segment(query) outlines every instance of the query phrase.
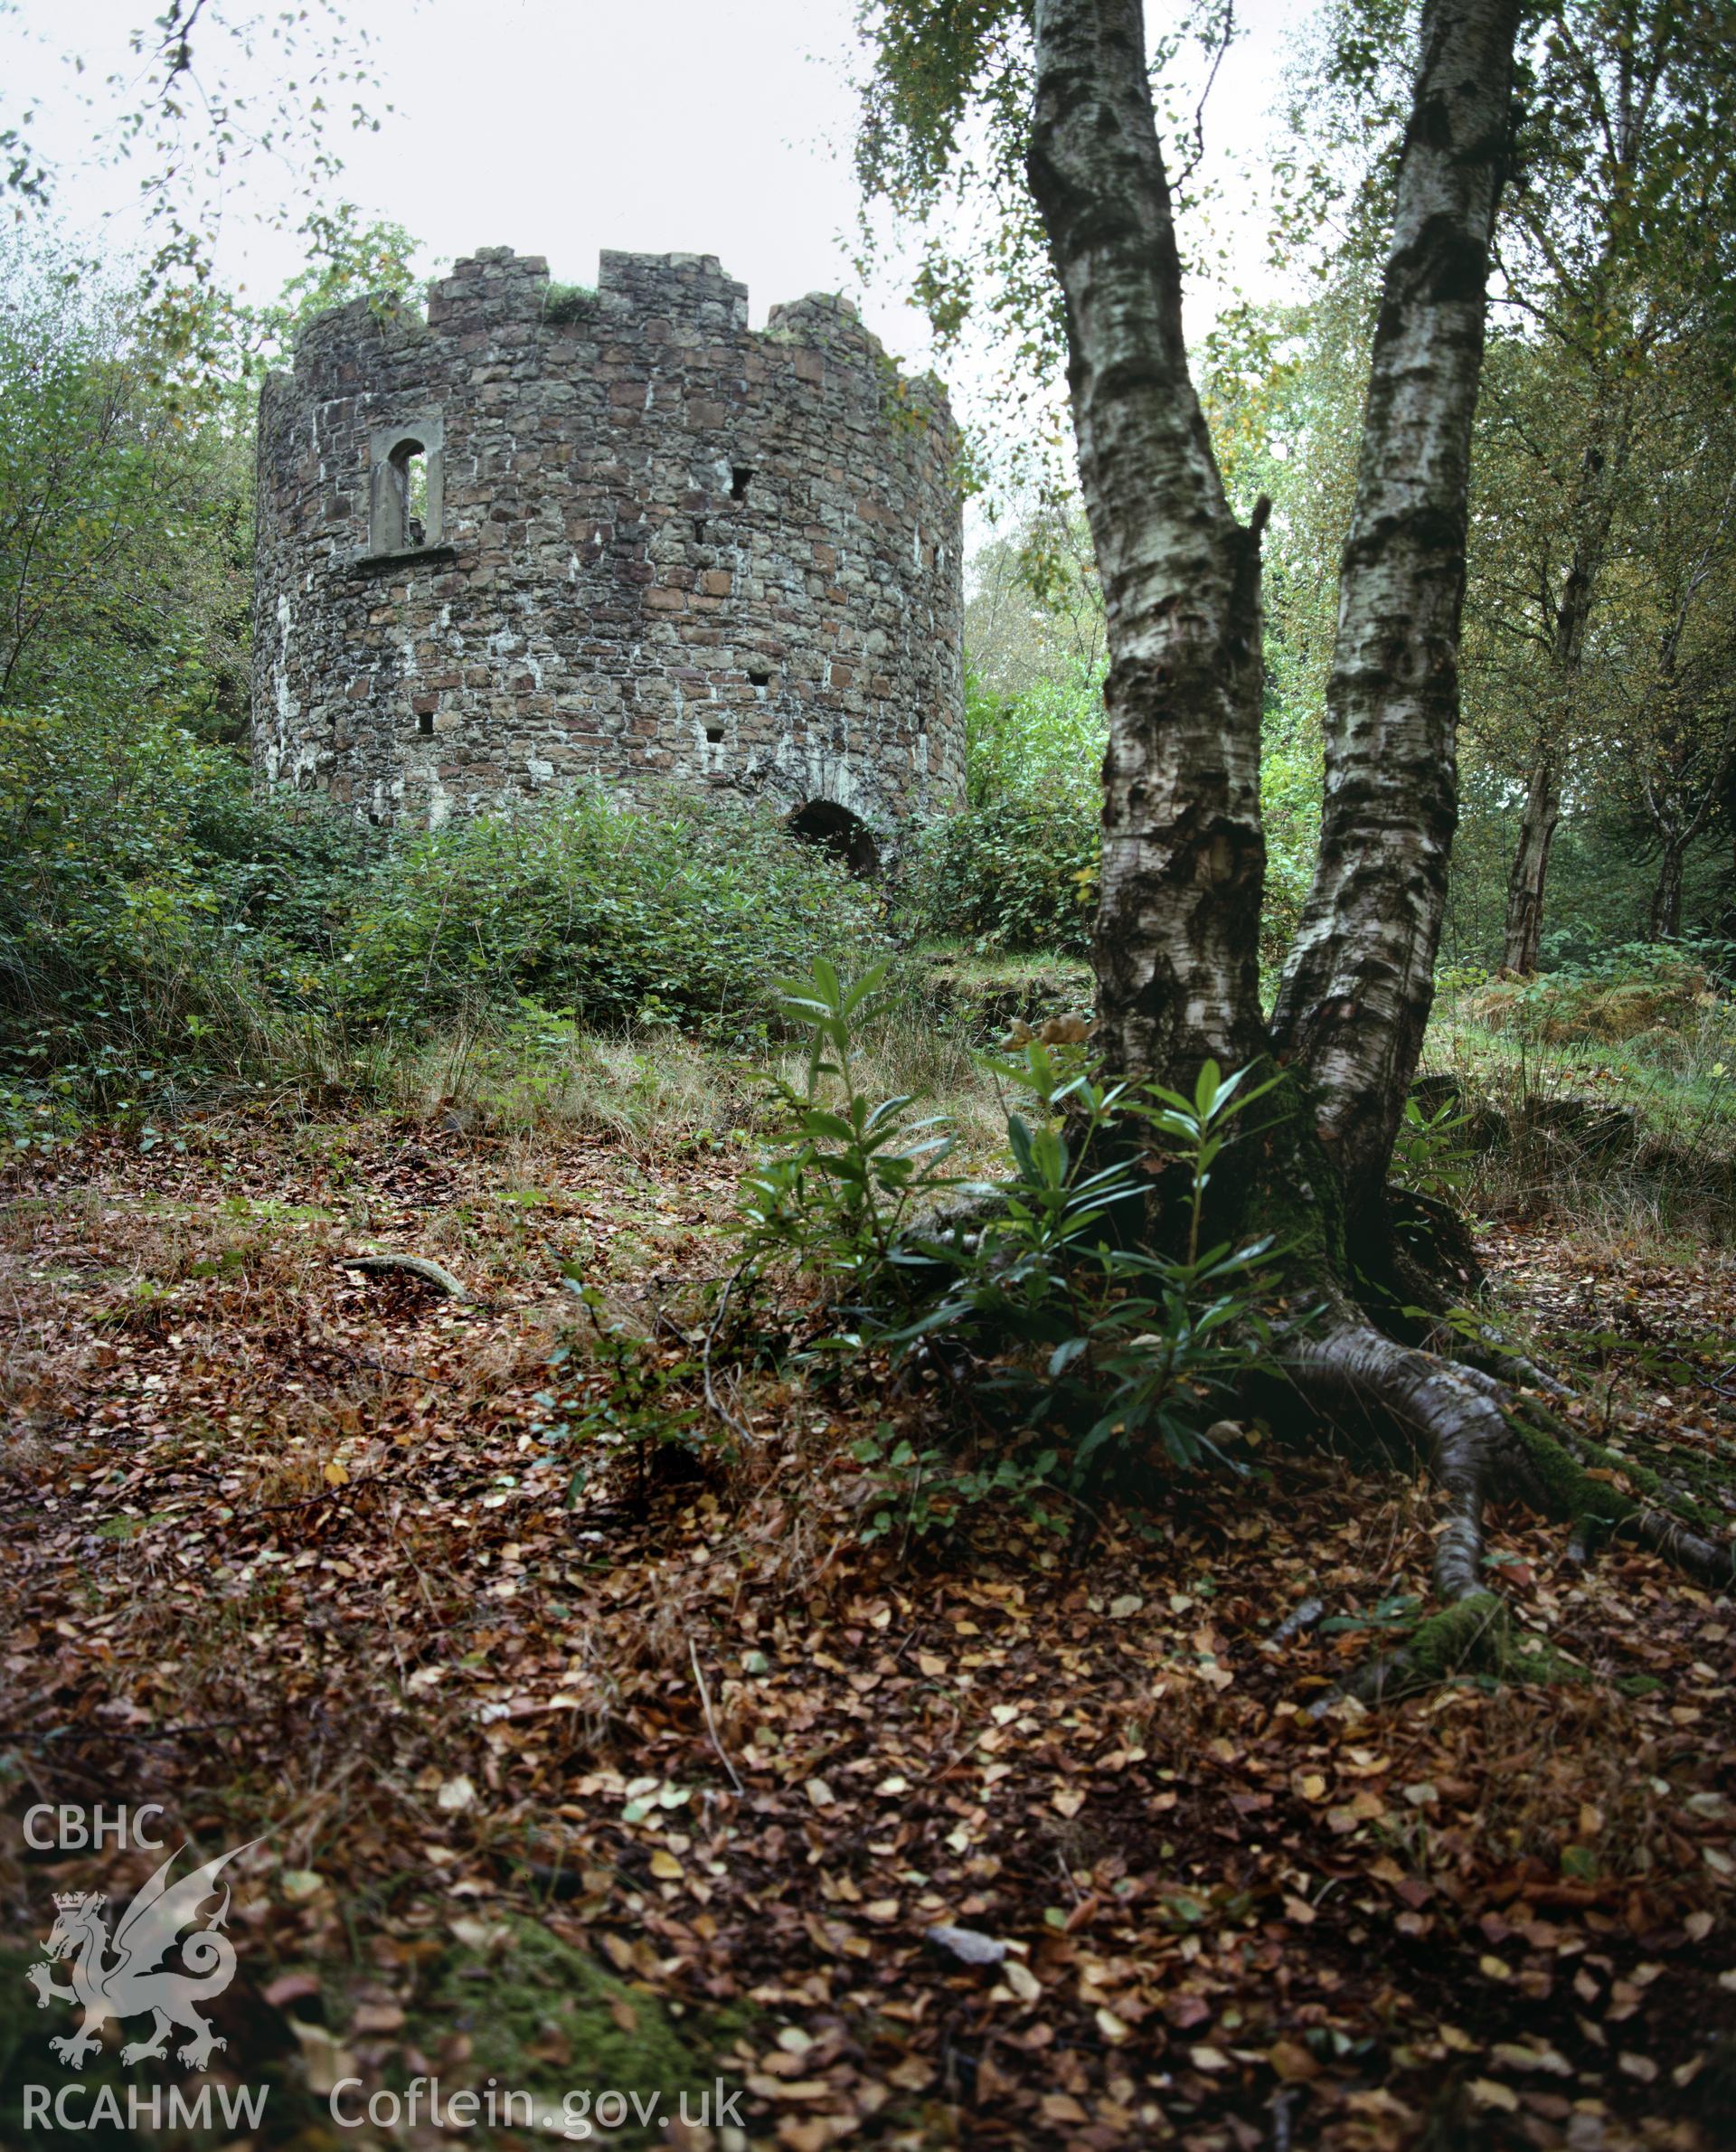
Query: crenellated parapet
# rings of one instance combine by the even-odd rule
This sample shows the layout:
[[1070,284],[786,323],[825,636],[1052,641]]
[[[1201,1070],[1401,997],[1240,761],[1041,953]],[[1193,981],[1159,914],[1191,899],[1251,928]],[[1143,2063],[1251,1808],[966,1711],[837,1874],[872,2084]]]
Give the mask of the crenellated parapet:
[[584,781],[631,800],[682,785],[782,807],[844,809],[884,845],[910,814],[950,805],[962,792],[961,554],[952,422],[937,383],[903,382],[846,300],[817,294],[774,309],[763,332],[748,327],[748,294],[711,256],[603,253],[594,292],[552,287],[543,259],[493,249],[461,261],[430,291],[426,316],[391,301],[359,301],[318,317],[299,340],[293,375],[273,375],[261,394],[254,731],[260,776],[373,820],[431,824]]

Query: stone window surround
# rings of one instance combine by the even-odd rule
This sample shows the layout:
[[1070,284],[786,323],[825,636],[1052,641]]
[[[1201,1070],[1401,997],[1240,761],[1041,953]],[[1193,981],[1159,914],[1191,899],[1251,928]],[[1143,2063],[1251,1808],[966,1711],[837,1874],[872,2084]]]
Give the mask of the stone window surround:
[[[408,414],[393,425],[373,428],[370,434],[369,526],[364,558],[388,558],[443,545],[443,415],[436,410]],[[412,545],[409,533],[403,459],[407,450],[426,457],[427,479],[423,539],[420,547]]]

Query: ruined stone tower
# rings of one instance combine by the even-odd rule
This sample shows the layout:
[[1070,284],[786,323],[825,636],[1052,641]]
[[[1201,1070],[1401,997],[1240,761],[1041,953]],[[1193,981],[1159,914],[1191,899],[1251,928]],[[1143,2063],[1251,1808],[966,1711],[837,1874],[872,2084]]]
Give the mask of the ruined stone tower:
[[582,781],[637,802],[680,786],[769,804],[865,865],[910,815],[953,804],[963,787],[960,520],[945,396],[931,382],[903,382],[844,300],[816,295],[773,310],[764,332],[747,327],[747,293],[710,257],[604,253],[596,293],[552,290],[542,259],[492,249],[458,262],[420,316],[383,301],[360,301],[321,316],[300,338],[293,375],[271,375],[260,398],[254,694],[255,760],[264,781],[322,797],[356,817],[431,825]]

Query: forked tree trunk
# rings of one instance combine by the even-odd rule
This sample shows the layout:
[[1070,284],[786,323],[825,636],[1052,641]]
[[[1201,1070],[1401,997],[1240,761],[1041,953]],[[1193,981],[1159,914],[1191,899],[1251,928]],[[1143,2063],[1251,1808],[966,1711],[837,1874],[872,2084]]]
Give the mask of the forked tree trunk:
[[[1258,792],[1261,687],[1259,537],[1264,504],[1244,527],[1230,510],[1187,365],[1171,202],[1153,114],[1139,0],[1036,0],[1036,86],[1028,169],[1063,296],[1081,481],[1105,592],[1110,657],[1102,887],[1096,939],[1099,1043],[1115,1070],[1187,1085],[1205,1055],[1239,1066],[1271,1048],[1258,1000],[1257,934],[1264,854]],[[1326,815],[1318,872],[1275,1016],[1277,1045],[1312,1081],[1322,1135],[1355,1204],[1376,1203],[1428,1015],[1456,807],[1455,741],[1469,443],[1480,367],[1489,244],[1507,140],[1515,0],[1429,0],[1373,360],[1354,514],[1343,560],[1340,627],[1329,694]]]
[[1420,65],[1399,174],[1393,233],[1374,334],[1354,505],[1341,562],[1339,624],[1328,684],[1322,835],[1314,882],[1284,973],[1272,1024],[1280,1059],[1299,1064],[1312,1081],[1318,1133],[1342,1177],[1353,1225],[1380,1213],[1393,1141],[1429,1014],[1457,804],[1459,628],[1465,579],[1470,439],[1482,363],[1489,250],[1508,146],[1513,52],[1519,0],[1429,0],[1422,13]]
[[[1483,1452],[1500,1415],[1448,1370],[1434,1393],[1426,1356],[1406,1357],[1361,1319],[1325,1217],[1343,1207],[1305,1184],[1320,1169],[1378,1194],[1426,1016],[1454,814],[1453,747],[1469,433],[1480,358],[1487,250],[1503,156],[1516,0],[1427,0],[1416,105],[1401,165],[1395,241],[1379,321],[1333,678],[1326,830],[1316,885],[1278,1013],[1280,1034],[1316,1101],[1331,1164],[1308,1141],[1268,1158],[1262,1194],[1315,1216],[1295,1251],[1335,1310],[1326,1333],[1297,1341],[1291,1377],[1332,1412],[1387,1410],[1402,1421],[1456,1493],[1439,1582],[1455,1598],[1476,1578]],[[1097,928],[1098,1042],[1113,1072],[1187,1087],[1206,1056],[1240,1068],[1272,1050],[1258,1000],[1257,945],[1264,855],[1258,789],[1261,690],[1259,540],[1264,504],[1246,527],[1231,512],[1187,366],[1170,196],[1153,114],[1140,0],[1035,0],[1036,93],[1028,167],[1063,297],[1081,481],[1105,593],[1109,653],[1102,890]]]
[[1545,755],[1533,768],[1509,876],[1502,963],[1505,970],[1527,977],[1535,971],[1539,958],[1549,858],[1561,808],[1553,760]]
[[1137,0],[1038,0],[1035,14],[1037,89],[1029,153],[1029,180],[1043,218],[1066,310],[1071,401],[1082,485],[1105,599],[1109,659],[1101,884],[1095,944],[1099,1041],[1111,1068],[1188,1081],[1206,1057],[1240,1067],[1265,1052],[1256,946],[1265,860],[1258,797],[1262,668],[1258,513],[1247,528],[1231,512],[1188,368],[1182,326],[1180,266],[1149,89],[1143,13]]
[[[1437,1586],[1481,1638],[1500,1610],[1481,1587],[1481,1506],[1492,1488],[1571,1515],[1599,1514],[1609,1472],[1579,1455],[1572,1434],[1542,1434],[1488,1368],[1454,1364],[1383,1334],[1359,1305],[1355,1241],[1331,1222],[1378,1213],[1392,1140],[1428,1015],[1456,804],[1454,749],[1469,439],[1479,369],[1490,236],[1506,144],[1513,46],[1521,0],[1423,0],[1420,66],[1398,178],[1394,238],[1377,328],[1330,693],[1325,820],[1318,872],[1275,1014],[1276,1042],[1296,1067],[1306,1112],[1274,1113],[1227,1202],[1284,1236],[1270,1339],[1284,1365],[1288,1416],[1301,1401],[1337,1425],[1401,1431],[1428,1458],[1450,1500],[1435,1559]],[[1261,677],[1259,543],[1264,504],[1244,527],[1230,511],[1186,363],[1170,197],[1154,121],[1139,0],[1034,0],[1036,90],[1028,167],[1064,300],[1081,480],[1105,591],[1110,659],[1102,893],[1096,936],[1099,1045],[1114,1075],[1188,1087],[1206,1056],[1240,1068],[1273,1050],[1258,1003],[1256,955],[1263,850],[1258,789]],[[1627,1522],[1708,1573],[1729,1575],[1728,1553],[1638,1501]]]

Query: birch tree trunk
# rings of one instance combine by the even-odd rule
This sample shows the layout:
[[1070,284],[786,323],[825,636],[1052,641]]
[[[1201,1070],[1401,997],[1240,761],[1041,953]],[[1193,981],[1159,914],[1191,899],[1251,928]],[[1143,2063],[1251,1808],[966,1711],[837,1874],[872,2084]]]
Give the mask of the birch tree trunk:
[[1318,1134],[1341,1175],[1353,1222],[1379,1213],[1392,1147],[1429,1018],[1456,813],[1458,665],[1471,431],[1481,369],[1490,244],[1507,152],[1517,0],[1426,0],[1413,106],[1400,164],[1392,241],[1374,334],[1354,505],[1341,562],[1339,621],[1327,692],[1323,824],[1316,875],[1278,992],[1272,1029],[1280,1059],[1300,1065],[1312,1083]]
[[[1482,1505],[1494,1491],[1581,1520],[1602,1515],[1602,1479],[1571,1429],[1510,1385],[1548,1389],[1548,1378],[1497,1346],[1413,1321],[1403,1252],[1385,1228],[1384,1175],[1428,1014],[1456,810],[1455,741],[1470,432],[1479,376],[1491,232],[1508,138],[1513,46],[1522,0],[1422,0],[1420,70],[1397,182],[1396,224],[1377,327],[1331,682],[1325,826],[1316,881],[1269,1031],[1259,1008],[1256,954],[1264,850],[1259,801],[1261,502],[1244,526],[1230,508],[1186,363],[1172,203],[1153,115],[1140,0],[1033,0],[1035,86],[1027,166],[1062,296],[1081,484],[1105,594],[1109,655],[1102,892],[1096,931],[1099,1045],[1110,1076],[1187,1088],[1206,1057],[1240,1070],[1280,1046],[1300,1079],[1274,1091],[1269,1117],[1212,1188],[1226,1236],[1245,1224],[1279,1239],[1265,1340],[1281,1367],[1285,1411],[1313,1411],[1341,1433],[1401,1433],[1429,1459],[1449,1503],[1434,1553],[1437,1587],[1480,1636],[1497,1605],[1482,1584]],[[1730,1576],[1729,1553],[1637,1498],[1626,1522],[1720,1580]]]
[[1533,974],[1538,965],[1549,858],[1561,812],[1560,794],[1552,756],[1544,755],[1533,766],[1517,842],[1509,874],[1502,964],[1505,970],[1522,976]]
[[1139,0],[1035,0],[1035,91],[1027,165],[1063,298],[1080,477],[1105,593],[1110,659],[1102,889],[1096,934],[1099,1044],[1116,1073],[1186,1084],[1207,1054],[1237,1067],[1276,1047],[1307,1080],[1319,1136],[1355,1216],[1380,1211],[1389,1156],[1429,1008],[1456,807],[1456,726],[1470,438],[1482,358],[1489,245],[1506,156],[1518,0],[1425,0],[1412,109],[1400,161],[1392,240],[1374,338],[1354,508],[1341,566],[1340,618],[1328,696],[1325,816],[1317,873],[1268,1034],[1259,1008],[1256,949],[1264,851],[1258,794],[1261,686],[1259,540],[1265,504],[1243,527],[1229,507],[1187,365],[1170,196],[1150,97]]
[[1027,166],[1065,304],[1071,400],[1082,486],[1105,598],[1109,658],[1101,889],[1095,939],[1099,1042],[1112,1069],[1188,1082],[1205,1057],[1240,1067],[1267,1050],[1259,996],[1257,939],[1264,867],[1258,782],[1262,671],[1259,537],[1264,509],[1244,528],[1231,511],[1187,365],[1181,316],[1181,271],[1149,87],[1140,0],[1036,0],[1036,91]]

